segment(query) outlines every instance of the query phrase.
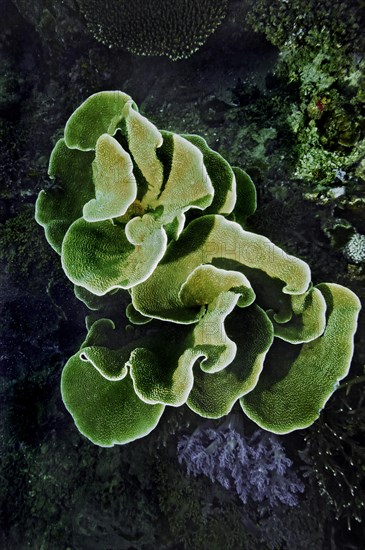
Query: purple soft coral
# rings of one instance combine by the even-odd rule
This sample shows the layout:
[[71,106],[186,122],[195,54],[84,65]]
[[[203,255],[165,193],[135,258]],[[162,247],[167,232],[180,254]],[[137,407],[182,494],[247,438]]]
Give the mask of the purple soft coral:
[[304,485],[291,469],[292,461],[286,456],[283,448],[277,437],[271,434],[258,430],[249,439],[242,435],[233,428],[229,426],[216,429],[208,428],[199,428],[190,436],[181,436],[177,447],[179,463],[186,463],[187,473],[195,476],[202,474],[210,478],[212,482],[217,482],[225,488],[236,492],[241,500],[246,503],[249,497],[255,501],[262,502],[265,507],[272,507],[280,502],[294,507],[297,503],[296,492],[304,492]]

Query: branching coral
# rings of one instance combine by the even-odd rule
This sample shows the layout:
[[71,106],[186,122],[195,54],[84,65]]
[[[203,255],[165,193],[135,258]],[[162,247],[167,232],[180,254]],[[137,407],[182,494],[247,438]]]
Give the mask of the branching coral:
[[119,47],[140,55],[152,55],[167,56],[174,60],[188,57],[197,50],[216,29],[226,14],[227,0],[176,0],[172,2],[164,0],[158,0],[153,2],[144,0],[107,0],[103,2],[96,0],[77,0],[81,11],[85,16],[90,30],[97,40],[111,47]]
[[365,424],[364,387],[365,375],[359,375],[342,384],[318,423],[310,428],[305,437],[306,447],[299,453],[304,462],[308,465],[306,475],[315,479],[319,486],[320,490],[334,510],[337,519],[346,519],[348,528],[354,527],[355,522],[363,522],[365,518],[365,481],[364,462],[365,448],[363,438]]
[[359,307],[359,299],[349,290],[337,284],[312,285],[309,266],[304,262],[287,254],[264,237],[244,230],[245,220],[256,209],[254,187],[248,175],[238,168],[233,168],[200,137],[160,131],[139,112],[132,99],[121,92],[101,92],[90,97],[75,111],[66,124],[65,134],[52,151],[49,173],[56,185],[38,195],[35,218],[45,229],[47,240],[60,255],[65,273],[76,286],[76,294],[95,311],[123,289],[129,290],[130,302],[126,312],[132,324],[148,325],[135,340],[126,342],[123,327],[109,319],[88,320],[88,336],[78,352],[67,362],[62,375],[62,396],[80,431],[96,443],[105,446],[127,442],[146,435],[156,426],[166,406],[179,406],[185,403],[203,417],[218,418],[228,413],[238,399],[245,413],[260,426],[277,433],[286,433],[313,423],[340,380],[347,374],[351,360]]
[[210,428],[199,428],[190,436],[181,436],[178,445],[178,459],[180,463],[185,463],[188,473],[196,476],[202,474],[210,478],[212,482],[217,482],[227,489],[235,491],[245,504],[249,499],[263,503],[262,510],[265,506],[270,508],[280,503],[295,507],[297,503],[296,492],[304,492],[304,485],[290,468],[293,462],[286,456],[282,446],[276,437],[266,432],[257,431],[249,438],[242,435],[232,427],[228,426],[217,430]]

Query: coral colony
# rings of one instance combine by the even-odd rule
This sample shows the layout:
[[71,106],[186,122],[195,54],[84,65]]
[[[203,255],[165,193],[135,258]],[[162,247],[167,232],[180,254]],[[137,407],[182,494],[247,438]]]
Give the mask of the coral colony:
[[188,0],[173,2],[169,0],[157,0],[150,2],[143,0],[106,0],[101,3],[96,0],[77,0],[80,10],[85,17],[91,34],[99,41],[111,48],[121,48],[139,55],[150,55],[165,56],[173,60],[190,57],[218,27],[226,15],[227,9],[227,0]]
[[[61,386],[63,400],[81,433],[98,445],[109,446],[126,443],[145,436],[155,428],[167,405],[177,407],[185,403],[201,417],[218,418],[229,413],[237,400],[246,415],[263,429],[282,434],[311,425],[349,369],[360,303],[354,292],[338,284],[324,283],[312,286],[310,267],[303,261],[287,254],[264,237],[245,230],[246,220],[256,209],[255,189],[249,176],[239,168],[233,168],[199,136],[177,134],[159,130],[141,114],[132,99],[125,93],[113,91],[93,94],[71,116],[50,158],[49,175],[56,185],[40,193],[36,206],[36,220],[44,227],[47,241],[60,255],[64,271],[75,287],[75,293],[94,313],[87,318],[87,336],[80,349],[64,366]],[[129,324],[139,326],[135,340],[126,338],[125,327],[104,313],[106,305],[118,301],[122,293],[126,296]]]
[[226,489],[235,491],[243,503],[247,503],[248,499],[262,503],[261,509],[271,508],[280,503],[295,507],[298,501],[295,493],[304,491],[304,485],[291,469],[292,461],[286,456],[283,448],[276,436],[257,430],[251,437],[247,438],[231,427],[227,426],[220,429],[206,428],[199,428],[190,436],[185,435],[180,438],[177,449],[179,462],[186,465],[187,473],[196,476],[201,474],[207,476],[213,483],[217,482]]

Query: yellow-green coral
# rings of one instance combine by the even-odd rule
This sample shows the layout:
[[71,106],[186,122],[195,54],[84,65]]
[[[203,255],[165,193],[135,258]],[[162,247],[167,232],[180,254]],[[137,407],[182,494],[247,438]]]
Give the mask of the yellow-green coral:
[[85,16],[89,29],[96,39],[110,47],[122,48],[139,55],[166,56],[174,60],[188,57],[198,49],[215,30],[226,15],[227,5],[227,0],[176,0],[172,2],[168,0],[109,0],[102,2],[98,0],[77,0],[81,11]]
[[359,300],[350,290],[335,284],[312,285],[309,266],[303,261],[287,254],[265,237],[244,229],[245,219],[255,211],[256,197],[252,182],[247,174],[238,168],[233,168],[200,137],[160,131],[140,113],[130,97],[120,92],[102,92],[92,96],[77,109],[66,124],[65,137],[57,143],[51,156],[49,172],[58,186],[41,192],[36,204],[36,219],[45,229],[47,240],[60,253],[64,271],[75,285],[75,294],[94,311],[119,302],[121,289],[129,289],[129,303],[126,313],[131,323],[141,326],[137,340],[127,341],[122,327],[109,319],[88,316],[88,336],[80,349],[67,363],[62,374],[62,397],[80,431],[95,443],[105,446],[132,441],[149,433],[157,424],[166,406],[187,405],[203,417],[217,418],[228,413],[237,401],[250,418],[267,430],[283,433],[308,426],[316,419],[338,383],[349,371],[353,349],[353,339],[360,307]]

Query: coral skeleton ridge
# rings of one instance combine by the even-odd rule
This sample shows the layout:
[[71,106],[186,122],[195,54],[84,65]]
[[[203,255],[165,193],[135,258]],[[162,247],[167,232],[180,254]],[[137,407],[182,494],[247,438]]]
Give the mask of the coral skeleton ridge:
[[[339,284],[325,283],[313,286],[309,266],[303,261],[286,253],[265,237],[246,230],[246,220],[256,209],[255,188],[249,176],[239,168],[233,168],[199,136],[178,134],[160,130],[140,113],[132,98],[118,90],[93,94],[69,117],[63,137],[55,146],[50,159],[49,176],[58,184],[40,192],[36,206],[36,221],[44,227],[47,242],[60,254],[64,271],[75,286],[75,293],[94,313],[87,318],[88,334],[80,349],[64,366],[61,385],[63,400],[81,433],[98,445],[107,446],[126,443],[145,436],[157,426],[166,406],[178,407],[185,404],[202,417],[218,418],[229,413],[236,402],[253,421],[266,430],[282,434],[311,425],[350,367],[360,302],[353,292]],[[126,337],[125,328],[112,315],[106,316],[107,305],[119,299],[121,292],[129,299],[126,314],[131,324],[139,327],[134,340]]]

